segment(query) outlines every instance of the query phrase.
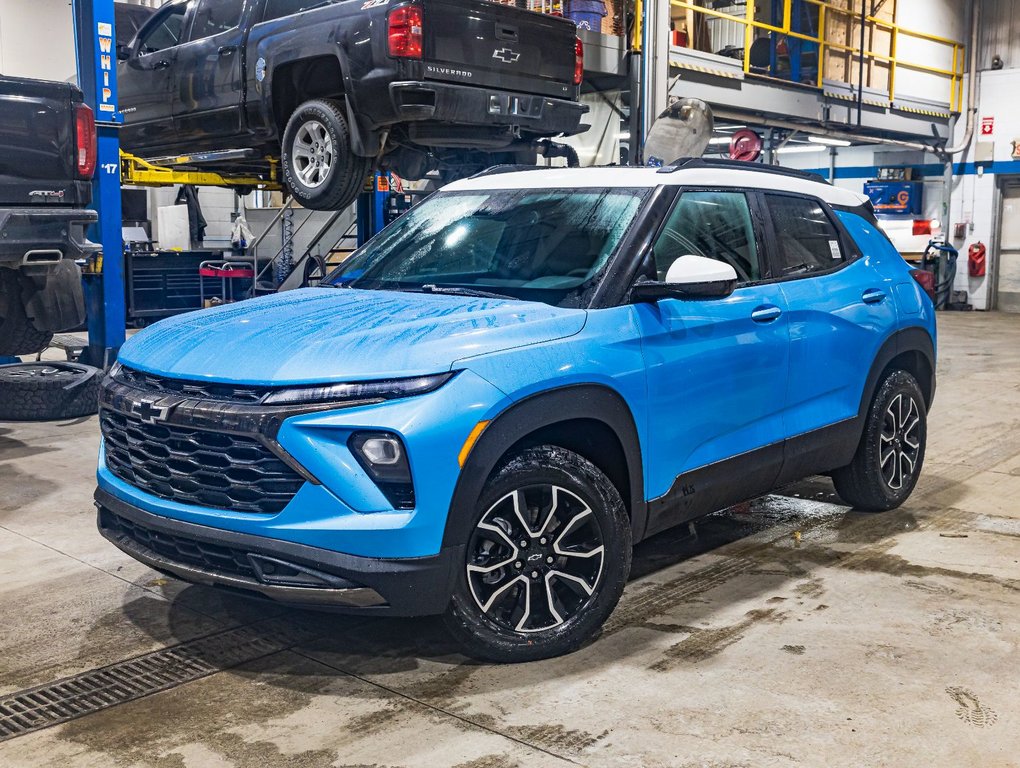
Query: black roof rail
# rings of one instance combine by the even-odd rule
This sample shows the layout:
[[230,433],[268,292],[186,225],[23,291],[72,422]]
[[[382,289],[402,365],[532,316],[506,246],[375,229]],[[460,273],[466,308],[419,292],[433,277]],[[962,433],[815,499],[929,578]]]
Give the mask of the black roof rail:
[[826,179],[817,174],[801,170],[741,160],[694,158],[680,158],[659,169],[657,173],[671,173],[681,169],[704,168],[724,168],[773,174],[797,178],[826,184],[830,184]]
[[487,176],[524,171],[543,170],[548,170],[550,167],[525,164],[501,164],[492,166],[477,173],[469,177],[473,179]]

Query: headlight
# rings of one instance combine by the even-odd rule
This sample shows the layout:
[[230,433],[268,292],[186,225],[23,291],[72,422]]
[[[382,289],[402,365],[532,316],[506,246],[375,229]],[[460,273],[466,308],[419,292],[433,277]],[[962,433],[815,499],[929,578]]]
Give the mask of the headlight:
[[352,401],[364,401],[375,402],[429,393],[439,388],[455,375],[455,371],[440,374],[378,381],[346,383],[297,387],[279,390],[272,393],[263,401],[263,405],[280,405],[307,404]]

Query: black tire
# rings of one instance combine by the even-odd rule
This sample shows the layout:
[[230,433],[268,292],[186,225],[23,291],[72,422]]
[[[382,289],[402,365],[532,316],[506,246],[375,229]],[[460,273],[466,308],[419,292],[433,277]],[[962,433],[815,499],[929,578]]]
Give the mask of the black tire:
[[48,348],[54,333],[38,330],[26,315],[17,273],[13,270],[0,267],[0,357],[35,354]]
[[869,408],[863,434],[854,458],[850,464],[833,472],[832,477],[836,492],[845,502],[862,511],[886,511],[900,506],[911,495],[922,469],[925,453],[927,412],[924,398],[916,379],[906,371],[894,370],[881,382]]
[[283,179],[294,198],[304,207],[316,210],[341,210],[354,202],[360,192],[371,165],[371,159],[358,156],[352,152],[349,126],[342,103],[329,100],[311,100],[300,105],[290,117],[283,135],[281,162]]
[[[468,534],[464,563],[459,567],[454,591],[444,622],[467,653],[482,660],[515,663],[554,657],[576,650],[597,633],[620,599],[630,571],[632,546],[630,522],[619,493],[604,473],[582,456],[559,447],[546,445],[528,449],[506,460],[490,477],[479,500],[477,515]],[[524,506],[522,519],[514,510]]]
[[302,281],[302,287],[318,285],[321,280],[325,277],[327,270],[325,259],[317,255],[309,255],[306,259],[303,266]]
[[24,421],[57,420],[92,415],[98,411],[99,388],[104,374],[101,370],[90,366],[67,362],[39,362],[0,366],[0,420]]

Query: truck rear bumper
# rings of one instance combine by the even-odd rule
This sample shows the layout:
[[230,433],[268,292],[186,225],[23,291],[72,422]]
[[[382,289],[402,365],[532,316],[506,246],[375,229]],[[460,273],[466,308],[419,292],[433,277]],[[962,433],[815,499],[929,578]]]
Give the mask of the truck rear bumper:
[[99,532],[122,551],[152,568],[189,582],[229,589],[299,607],[408,616],[443,613],[450,599],[459,548],[448,548],[431,557],[379,559],[346,554],[295,543],[171,519],[140,509],[98,487],[95,493]]
[[20,208],[0,208],[0,266],[12,268],[53,265],[62,259],[82,259],[100,247],[85,239],[84,229],[98,220],[97,214],[94,210],[73,208],[49,208],[40,206]]
[[519,127],[522,132],[551,136],[577,134],[588,128],[580,125],[581,118],[588,110],[588,106],[577,102],[535,95],[429,81],[394,82],[388,87],[398,122],[417,122],[426,121],[453,124],[457,126],[472,125],[498,127]]

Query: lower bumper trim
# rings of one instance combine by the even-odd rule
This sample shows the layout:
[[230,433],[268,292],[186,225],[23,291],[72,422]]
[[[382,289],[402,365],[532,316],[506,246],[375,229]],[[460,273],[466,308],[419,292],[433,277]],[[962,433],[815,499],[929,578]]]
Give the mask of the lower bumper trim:
[[450,548],[431,558],[379,559],[348,555],[284,541],[175,520],[142,510],[99,488],[95,493],[100,534],[123,552],[154,569],[189,582],[233,590],[299,607],[405,615],[425,615],[444,612],[452,590],[454,551]]

